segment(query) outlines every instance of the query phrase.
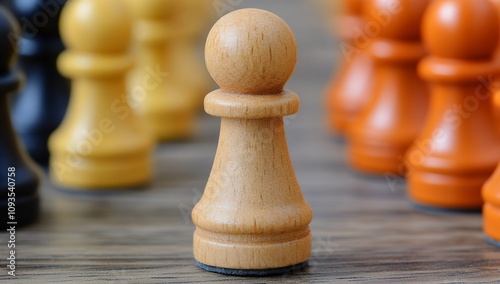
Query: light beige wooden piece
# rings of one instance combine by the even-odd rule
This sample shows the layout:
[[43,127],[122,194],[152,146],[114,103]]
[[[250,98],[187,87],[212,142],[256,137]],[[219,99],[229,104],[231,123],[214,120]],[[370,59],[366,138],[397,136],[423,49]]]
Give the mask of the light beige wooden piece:
[[205,111],[211,115],[222,117],[220,137],[214,164],[203,197],[193,210],[192,217],[197,228],[194,234],[194,255],[197,261],[210,266],[233,269],[250,269],[254,270],[286,267],[307,261],[311,253],[311,237],[309,226],[313,213],[303,197],[290,160],[284,129],[283,116],[295,113],[299,110],[299,100],[297,95],[282,88],[293,72],[297,59],[297,49],[293,33],[284,21],[272,13],[257,9],[242,9],[231,13],[221,18],[210,31],[205,50],[207,67],[211,75],[221,88],[207,95],[205,99]]
[[182,28],[177,26],[176,16],[181,4],[179,0],[128,0],[127,2],[134,16],[134,49],[138,65],[130,75],[129,84],[129,94],[131,106],[145,118],[151,130],[159,140],[176,140],[188,138],[194,130],[196,119],[198,113],[200,97],[192,87],[185,84],[173,75],[177,72],[174,62],[173,42],[184,32]]

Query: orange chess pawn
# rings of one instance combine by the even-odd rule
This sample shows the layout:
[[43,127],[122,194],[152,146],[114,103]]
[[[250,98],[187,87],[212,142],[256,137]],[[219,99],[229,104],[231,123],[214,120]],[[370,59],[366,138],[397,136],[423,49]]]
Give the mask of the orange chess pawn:
[[332,131],[339,134],[345,134],[349,126],[360,111],[365,106],[370,94],[373,72],[373,61],[367,53],[365,49],[368,42],[362,33],[366,23],[362,16],[362,6],[365,0],[343,0],[343,14],[336,18],[336,32],[341,42],[339,46],[341,50],[341,58],[340,69],[330,84],[327,90],[327,116],[328,123]]
[[[466,0],[439,0],[431,4],[424,17],[422,35],[425,44],[431,55],[419,63],[419,73],[421,77],[432,84],[430,112],[423,131],[407,154],[406,160],[409,171],[407,176],[409,195],[415,203],[429,207],[457,210],[472,210],[481,208],[483,201],[481,197],[481,188],[495,168],[500,158],[500,137],[496,131],[491,102],[491,95],[488,90],[478,79],[492,73],[495,64],[492,59],[499,37],[499,22],[497,13],[492,3],[487,0],[470,1]],[[491,190],[485,189],[486,195],[491,196]]]
[[373,80],[374,84],[369,91],[370,102],[353,122],[348,133],[348,152],[350,164],[355,168],[365,172],[383,174],[404,174],[403,156],[406,151],[420,132],[427,113],[428,99],[428,87],[418,76],[416,70],[417,63],[426,53],[420,37],[420,31],[421,19],[430,1],[393,0],[367,0],[364,9],[365,18],[372,27],[368,29],[372,37],[367,51],[374,61]]

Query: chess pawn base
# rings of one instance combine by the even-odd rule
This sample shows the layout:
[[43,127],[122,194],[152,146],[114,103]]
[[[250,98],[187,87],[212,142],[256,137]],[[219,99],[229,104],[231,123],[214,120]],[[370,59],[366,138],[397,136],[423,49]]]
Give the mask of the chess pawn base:
[[[51,168],[50,176],[57,186],[62,188],[69,189],[99,190],[110,189],[135,188],[147,184],[151,177],[152,170],[148,156],[148,151],[134,153],[133,155],[125,156],[118,151],[114,154],[118,157],[108,156],[104,156],[93,159],[82,156],[78,153],[72,152],[53,153],[50,164]],[[79,166],[71,166],[72,162]]]
[[483,203],[480,193],[480,188],[488,178],[490,174],[479,174],[472,176],[467,176],[456,173],[446,173],[435,174],[428,171],[416,171],[407,176],[408,184],[408,191],[411,199],[419,205],[423,205],[427,207],[443,208],[453,210],[462,210],[467,211],[480,209]]
[[[428,100],[428,91],[426,85],[417,77],[415,63],[401,63],[397,64],[384,62],[376,62],[375,67],[377,71],[373,91],[374,95],[370,104],[358,117],[353,123],[348,135],[349,141],[348,153],[350,164],[356,169],[364,172],[376,174],[396,174],[401,175],[405,174],[404,159],[404,154],[420,131],[426,116]],[[419,58],[422,52],[417,46],[412,57]]]
[[217,90],[206,96],[205,103],[205,111],[212,115],[222,117],[220,137],[215,161],[203,197],[193,210],[193,220],[197,227],[193,237],[195,259],[205,267],[212,267],[239,271],[239,275],[252,275],[252,270],[284,271],[295,265],[301,265],[309,259],[311,252],[311,234],[308,225],[312,218],[312,211],[303,198],[288,153],[282,116],[293,114],[298,111],[299,103],[298,96],[286,90],[283,94],[271,95],[238,95]]

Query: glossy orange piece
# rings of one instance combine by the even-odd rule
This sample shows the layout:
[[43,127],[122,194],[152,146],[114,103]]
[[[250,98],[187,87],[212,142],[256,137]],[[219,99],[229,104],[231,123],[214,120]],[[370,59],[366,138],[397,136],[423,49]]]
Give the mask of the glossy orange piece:
[[494,69],[493,55],[499,38],[499,22],[497,13],[490,0],[438,0],[429,6],[423,21],[423,40],[431,55],[419,63],[419,73],[424,79],[432,84],[430,112],[423,131],[408,152],[405,160],[409,171],[407,176],[409,195],[415,203],[438,208],[459,210],[480,209],[483,203],[481,196],[481,188],[493,171],[500,160],[500,137],[497,132],[492,112],[491,97],[486,84],[479,78],[486,78]]
[[366,105],[370,95],[373,73],[373,61],[367,53],[366,48],[368,41],[363,31],[366,26],[362,14],[362,6],[367,0],[342,0],[342,14],[337,18],[335,23],[337,32],[340,42],[338,45],[340,50],[340,67],[329,86],[326,93],[327,105],[327,118],[329,126],[334,133],[345,134],[349,126],[353,120]]
[[368,0],[363,10],[370,27],[372,38],[367,50],[375,63],[373,77],[374,83],[368,95],[370,99],[368,105],[354,121],[348,134],[348,152],[350,165],[361,171],[380,174],[398,174],[403,175],[405,171],[403,159],[405,153],[421,130],[427,113],[428,101],[428,87],[418,76],[416,70],[417,63],[426,53],[420,38],[420,26],[422,17],[427,6],[430,1],[424,0],[419,1],[403,0]]

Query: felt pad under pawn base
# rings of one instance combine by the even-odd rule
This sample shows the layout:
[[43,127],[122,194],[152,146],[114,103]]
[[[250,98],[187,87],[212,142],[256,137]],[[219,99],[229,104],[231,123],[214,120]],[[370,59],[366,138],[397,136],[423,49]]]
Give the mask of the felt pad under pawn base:
[[308,261],[303,262],[295,265],[285,267],[259,270],[257,269],[235,269],[223,268],[206,265],[200,262],[196,261],[196,264],[201,268],[207,271],[222,274],[236,276],[272,276],[281,275],[304,269],[308,266]]

